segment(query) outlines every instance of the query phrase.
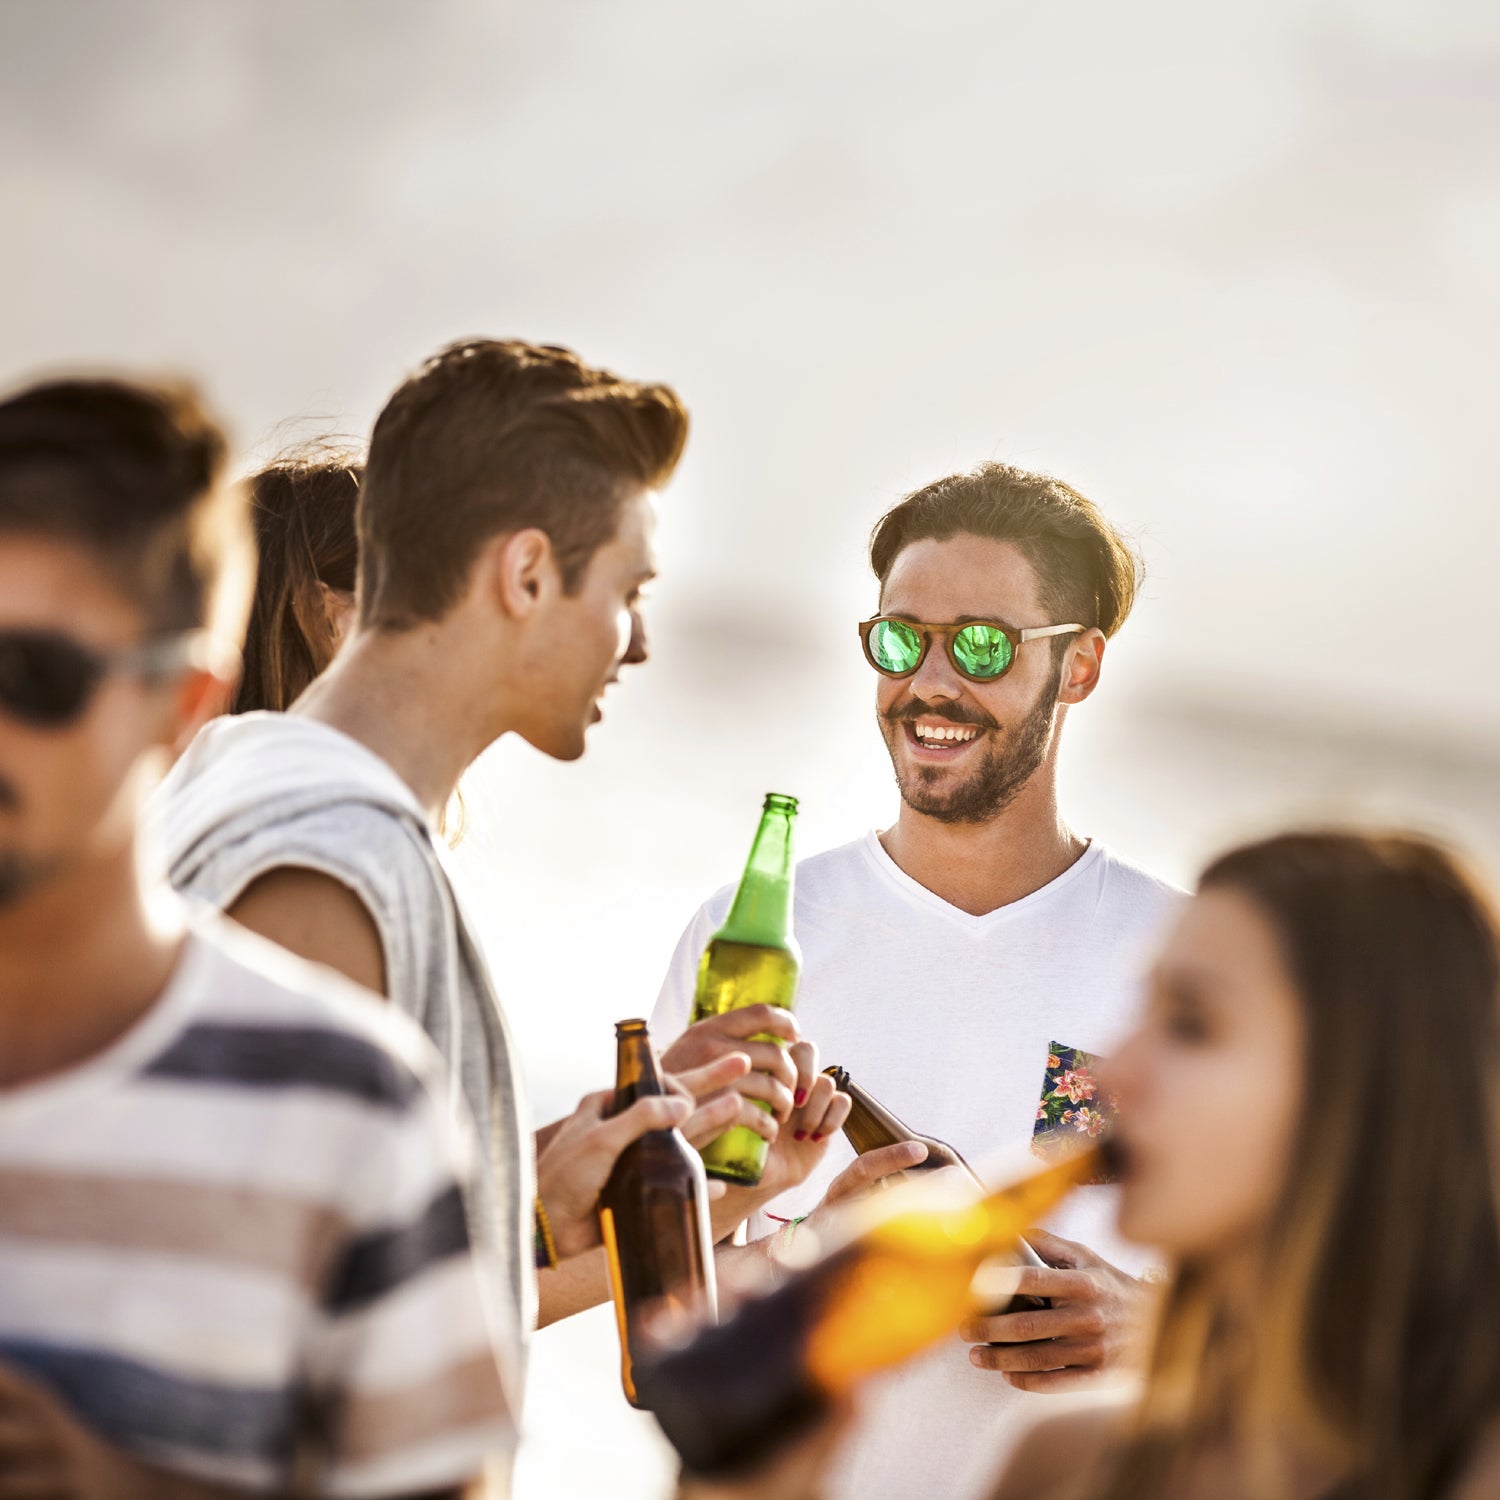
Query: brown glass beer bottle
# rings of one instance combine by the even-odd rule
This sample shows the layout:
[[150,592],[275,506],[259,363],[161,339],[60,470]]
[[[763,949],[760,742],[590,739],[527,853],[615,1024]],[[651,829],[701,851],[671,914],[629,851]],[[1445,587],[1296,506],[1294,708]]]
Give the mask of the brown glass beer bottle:
[[[927,1148],[927,1157],[906,1172],[914,1174],[951,1167],[959,1169],[977,1189],[985,1189],[982,1181],[957,1150],[945,1141],[916,1133],[888,1108],[852,1079],[845,1068],[835,1065],[823,1070],[851,1100],[851,1111],[842,1129],[858,1155],[900,1142],[919,1141]],[[1020,1265],[1041,1267],[1047,1265],[1024,1239],[1018,1239],[1008,1257]],[[1040,1309],[1050,1305],[1046,1299],[1019,1294],[998,1311],[1008,1312]]]
[[843,1067],[836,1065],[823,1069],[839,1090],[851,1099],[851,1111],[842,1129],[858,1155],[904,1141],[920,1141],[927,1149],[927,1157],[908,1171],[916,1172],[951,1167],[958,1167],[978,1186],[982,1186],[978,1177],[954,1147],[938,1139],[916,1133],[865,1089],[853,1080]]
[[[601,1194],[599,1215],[620,1342],[624,1393],[632,1405],[639,1405],[635,1368],[651,1337],[652,1324],[678,1337],[688,1328],[712,1322],[716,1315],[716,1294],[705,1175],[701,1160],[677,1129],[650,1131],[622,1151]],[[617,1080],[611,1115],[620,1113],[640,1097],[666,1092],[644,1019],[617,1023]]]

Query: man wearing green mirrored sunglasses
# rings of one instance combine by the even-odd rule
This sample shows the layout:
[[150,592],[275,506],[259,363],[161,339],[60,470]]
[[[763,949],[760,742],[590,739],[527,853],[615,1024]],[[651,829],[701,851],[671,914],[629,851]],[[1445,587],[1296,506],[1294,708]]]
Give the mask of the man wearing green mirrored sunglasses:
[[[1139,961],[1177,902],[1173,890],[1070,828],[1058,807],[1057,762],[1065,719],[1098,689],[1106,647],[1128,614],[1139,582],[1139,560],[1095,505],[1063,482],[1007,465],[991,463],[912,493],[878,522],[869,555],[880,586],[875,613],[858,628],[901,798],[897,819],[885,830],[799,864],[793,924],[805,958],[797,1014],[806,1036],[915,1130],[951,1143],[973,1163],[1024,1150],[1044,1127],[1085,1136],[1101,1127],[1106,1108],[1089,1068],[1129,1022]],[[1141,1292],[1126,1270],[1140,1261],[1113,1239],[1111,1191],[1091,1186],[1054,1224],[1068,1239],[1039,1232],[1032,1243],[1051,1266],[1027,1272],[1022,1291],[1052,1300],[1047,1311],[976,1318],[964,1337],[864,1394],[859,1420],[826,1478],[830,1500],[941,1495],[961,1500],[985,1494],[1006,1441],[1045,1408],[1035,1393],[1075,1390],[1118,1367]],[[752,1239],[817,1209],[820,1200],[910,1161],[900,1145],[856,1159],[842,1141],[817,1173],[750,1221]],[[727,909],[728,892],[707,902],[680,943],[652,1028],[664,1040],[687,1022],[697,955]]]

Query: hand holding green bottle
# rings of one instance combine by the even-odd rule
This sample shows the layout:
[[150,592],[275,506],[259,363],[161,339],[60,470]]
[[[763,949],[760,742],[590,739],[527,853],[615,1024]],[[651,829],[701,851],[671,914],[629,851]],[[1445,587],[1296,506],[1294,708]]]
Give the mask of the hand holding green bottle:
[[[747,1107],[737,1122],[759,1128],[773,1143],[777,1138],[776,1123],[785,1123],[799,1103],[798,1094],[805,1099],[818,1075],[818,1050],[802,1038],[794,1015],[778,1006],[757,1004],[693,1022],[662,1054],[662,1065],[674,1074],[705,1065],[730,1051],[746,1054],[751,1070],[734,1085],[746,1097]],[[770,1118],[748,1106],[754,1102],[769,1106]],[[774,1041],[758,1040],[769,1035]]]
[[[771,792],[766,798],[754,843],[726,922],[710,940],[699,966],[693,1021],[764,1003],[790,1012],[794,1005],[801,956],[791,932],[793,881],[793,827],[797,810],[796,798]],[[759,1183],[767,1155],[767,1142],[758,1132],[736,1125],[701,1150],[708,1175],[746,1187]],[[785,1045],[783,1039],[769,1032],[756,1034],[751,1040]],[[771,1113],[771,1104],[760,1105]]]

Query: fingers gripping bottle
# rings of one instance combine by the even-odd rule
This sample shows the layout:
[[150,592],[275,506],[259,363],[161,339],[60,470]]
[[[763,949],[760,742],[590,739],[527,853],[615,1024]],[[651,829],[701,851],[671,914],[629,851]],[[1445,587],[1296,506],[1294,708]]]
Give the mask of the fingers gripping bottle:
[[[851,1108],[842,1130],[859,1155],[905,1141],[918,1141],[927,1148],[927,1157],[902,1176],[954,1167],[962,1172],[974,1187],[982,1191],[986,1186],[954,1146],[936,1138],[916,1133],[887,1107],[851,1078],[847,1070],[836,1064],[822,1070],[851,1101]],[[1007,1258],[1018,1265],[1042,1267],[1047,1264],[1022,1237]],[[1039,1309],[1051,1306],[1046,1300],[1028,1295],[1018,1295],[992,1312],[1013,1312]],[[893,1185],[894,1179],[886,1178],[882,1182]]]
[[[716,1318],[716,1293],[705,1174],[699,1158],[677,1129],[649,1131],[622,1151],[600,1197],[599,1215],[621,1347],[622,1385],[631,1404],[640,1405],[634,1370],[650,1345],[653,1319],[659,1333],[677,1337]],[[620,1114],[639,1098],[666,1093],[645,1020],[633,1019],[617,1023],[617,1082],[610,1115]]]
[[[798,805],[795,797],[772,793],[766,796],[759,825],[748,861],[725,923],[710,940],[699,965],[693,1014],[694,1022],[761,1002],[792,1010],[800,968],[800,952],[791,933],[793,882],[793,829]],[[767,1141],[748,1127],[734,1126],[701,1150],[707,1175],[738,1185],[755,1185],[760,1181],[767,1154]],[[756,1040],[775,1041],[779,1039],[760,1035]]]

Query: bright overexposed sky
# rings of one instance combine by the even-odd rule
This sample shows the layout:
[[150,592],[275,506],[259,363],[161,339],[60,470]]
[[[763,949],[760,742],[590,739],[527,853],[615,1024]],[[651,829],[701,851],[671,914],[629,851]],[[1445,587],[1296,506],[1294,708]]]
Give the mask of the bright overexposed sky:
[[[1500,378],[1500,8],[1479,0],[1257,0],[1256,4],[767,3],[733,8],[667,0],[9,0],[0,11],[0,378],[79,363],[187,371],[199,377],[251,461],[296,434],[365,434],[382,398],[421,357],[456,336],[490,332],[565,343],[626,373],[675,383],[695,416],[688,459],[663,502],[654,661],[613,690],[585,761],[568,767],[501,745],[470,776],[471,832],[463,850],[544,1115],[608,1078],[612,1019],[648,1010],[672,944],[699,901],[738,872],[765,789],[801,795],[805,853],[890,821],[895,803],[853,626],[875,599],[861,550],[871,522],[910,487],[992,456],[1055,472],[1092,496],[1140,542],[1151,579],[1108,659],[1105,686],[1067,728],[1064,807],[1077,825],[1181,881],[1221,841],[1298,816],[1371,816],[1443,830],[1500,867],[1500,677],[1492,660],[1500,528],[1493,451]],[[528,1495],[583,1494],[603,1474],[643,1497],[661,1493],[662,1458],[615,1397],[604,1322],[543,1336]]]

